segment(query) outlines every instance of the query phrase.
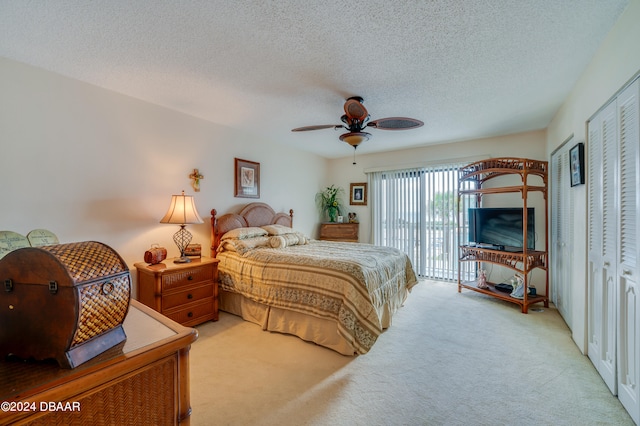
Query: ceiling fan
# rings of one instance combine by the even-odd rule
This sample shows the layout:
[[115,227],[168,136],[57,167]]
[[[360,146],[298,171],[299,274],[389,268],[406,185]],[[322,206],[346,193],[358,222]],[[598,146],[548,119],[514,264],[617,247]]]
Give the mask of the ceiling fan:
[[372,134],[362,131],[368,127],[384,130],[405,130],[420,127],[424,125],[422,121],[415,119],[403,117],[390,117],[369,121],[370,116],[363,104],[363,98],[358,96],[348,97],[344,105],[345,114],[341,116],[341,121],[345,124],[331,125],[322,125],[306,126],[292,129],[293,132],[315,130],[333,128],[336,130],[343,128],[349,131],[339,136],[340,140],[347,143],[355,148],[361,143],[369,139]]

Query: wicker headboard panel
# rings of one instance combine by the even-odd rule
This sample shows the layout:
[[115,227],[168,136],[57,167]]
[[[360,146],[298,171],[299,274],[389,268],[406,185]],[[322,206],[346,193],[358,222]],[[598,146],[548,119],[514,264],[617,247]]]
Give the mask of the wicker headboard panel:
[[227,232],[233,229],[243,227],[264,226],[262,225],[277,224],[292,227],[293,223],[293,210],[289,210],[289,214],[283,213],[277,213],[266,203],[255,202],[246,205],[238,214],[234,213],[230,213],[217,217],[217,213],[216,209],[211,209],[211,223],[212,227],[211,250],[212,257],[216,256],[221,237]]

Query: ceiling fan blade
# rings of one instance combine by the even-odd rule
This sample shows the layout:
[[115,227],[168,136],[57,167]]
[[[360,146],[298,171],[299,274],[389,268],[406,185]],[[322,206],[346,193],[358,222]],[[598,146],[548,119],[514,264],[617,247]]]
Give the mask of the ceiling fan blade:
[[345,127],[341,125],[315,125],[313,126],[306,126],[292,129],[292,132],[306,131],[315,130],[325,129],[332,128],[337,129]]
[[422,121],[415,119],[403,117],[390,117],[374,120],[368,123],[367,127],[372,127],[383,130],[403,130],[415,128],[423,126],[424,124]]
[[367,119],[369,115],[367,110],[362,103],[363,99],[359,97],[351,97],[346,100],[344,107],[345,112],[349,121],[357,120],[358,122],[363,123]]

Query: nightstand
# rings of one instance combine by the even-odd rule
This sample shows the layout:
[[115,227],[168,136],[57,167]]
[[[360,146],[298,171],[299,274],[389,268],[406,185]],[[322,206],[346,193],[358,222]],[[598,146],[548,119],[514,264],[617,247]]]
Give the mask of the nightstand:
[[152,265],[142,262],[136,263],[139,301],[175,321],[186,326],[193,326],[210,320],[218,321],[218,259],[203,257],[188,263],[173,263],[173,259],[167,259],[160,264]]
[[320,227],[320,240],[353,242],[358,242],[358,223],[322,223]]

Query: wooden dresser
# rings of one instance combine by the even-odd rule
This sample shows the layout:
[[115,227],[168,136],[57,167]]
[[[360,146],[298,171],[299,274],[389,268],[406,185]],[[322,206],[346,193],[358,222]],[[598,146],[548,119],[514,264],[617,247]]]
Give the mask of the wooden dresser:
[[73,369],[62,369],[54,362],[42,362],[0,359],[0,399],[3,405],[0,414],[0,424],[41,425],[63,424],[68,425],[92,424],[117,425],[129,424],[150,425],[188,425],[190,420],[189,350],[191,345],[197,338],[197,331],[177,324],[136,301],[131,299],[130,308],[123,325],[128,340]]
[[210,320],[218,321],[218,284],[217,259],[202,257],[193,260],[189,263],[173,263],[173,259],[167,259],[161,263],[152,265],[143,262],[133,265],[137,268],[138,282],[138,297],[139,301],[181,324],[187,326],[194,326]]
[[358,235],[359,223],[322,223],[320,226],[320,234],[319,239],[322,240],[337,241],[354,242],[358,242],[359,237]]

